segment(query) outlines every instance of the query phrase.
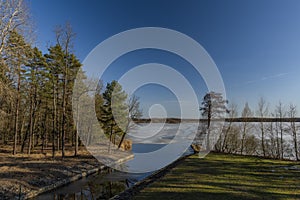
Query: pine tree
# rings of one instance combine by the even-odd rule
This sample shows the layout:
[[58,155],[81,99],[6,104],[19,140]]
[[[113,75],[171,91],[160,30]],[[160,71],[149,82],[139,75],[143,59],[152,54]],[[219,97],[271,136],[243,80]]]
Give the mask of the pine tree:
[[203,117],[206,118],[207,122],[206,131],[207,129],[206,141],[207,141],[206,145],[207,150],[210,150],[210,132],[211,122],[214,118],[216,120],[220,119],[224,119],[226,113],[230,112],[229,111],[226,106],[226,105],[228,102],[228,101],[223,99],[222,93],[210,92],[204,96],[202,103],[202,107],[200,107],[200,110]]
[[25,73],[24,67],[28,62],[28,60],[31,55],[32,54],[30,45],[26,42],[22,35],[21,35],[16,31],[12,31],[9,36],[8,40],[7,55],[7,62],[9,67],[10,65],[11,73],[10,71],[11,78],[13,81],[16,93],[15,98],[14,121],[14,139],[13,154],[17,154],[17,146],[19,131],[20,131],[19,126],[20,105],[21,103],[21,87],[22,81],[24,78],[24,71]]
[[134,128],[134,124],[130,123],[132,122],[132,120],[138,119],[142,116],[142,112],[140,108],[139,99],[139,98],[134,95],[129,99],[128,105],[128,109],[129,115],[128,114],[127,119],[126,126],[122,135],[119,143],[118,148],[120,148],[124,140],[126,135],[131,128]]
[[45,85],[45,79],[46,81],[45,72],[47,63],[45,58],[39,50],[36,47],[32,49],[32,58],[29,60],[27,65],[25,69],[26,71],[25,75],[28,83],[29,113],[29,120],[28,124],[29,124],[22,143],[21,151],[22,153],[28,136],[29,134],[28,149],[28,154],[30,154],[33,143],[33,140],[35,123],[37,123],[36,116],[42,101],[42,89]]
[[[113,82],[107,84],[106,89],[103,94],[103,98],[104,102],[102,107],[101,110],[101,116],[100,121],[105,134],[109,137],[110,142],[116,145],[117,143],[117,139],[122,136],[126,127],[127,120],[128,114],[128,108],[126,102],[127,98],[127,94],[123,91],[121,85],[116,81],[111,81]],[[109,146],[109,151],[110,149],[110,144]]]
[[211,122],[211,121],[214,117],[216,119],[224,117],[224,115],[227,111],[227,114],[229,111],[226,106],[226,104],[229,102],[226,100],[224,100],[221,93],[211,92],[210,92],[206,94],[203,99],[202,106],[200,109],[202,116],[206,117],[207,121],[207,128],[209,129]]
[[72,91],[76,75],[81,66],[80,62],[74,54],[64,51],[61,45],[58,44],[49,48],[49,54],[46,55],[49,68],[50,69],[52,85],[52,100],[53,108],[52,112],[53,124],[53,137],[57,136],[57,150],[61,146],[62,153],[62,157],[66,156],[65,155],[65,140],[68,132],[72,134],[67,136],[73,137],[74,130],[69,127],[74,127],[73,121],[72,110],[72,105],[71,101],[72,97]]
[[[60,79],[61,79],[62,69],[61,69],[64,63],[64,54],[62,48],[58,45],[54,45],[56,46],[52,46],[48,49],[49,53],[45,55],[46,58],[49,71],[49,79],[51,83],[51,89],[52,119],[52,158],[53,156],[54,158],[56,149],[59,150],[60,139],[59,134],[59,117],[58,106],[60,102],[59,95],[61,92],[61,84],[62,86]],[[55,142],[57,142],[57,148],[55,148]]]

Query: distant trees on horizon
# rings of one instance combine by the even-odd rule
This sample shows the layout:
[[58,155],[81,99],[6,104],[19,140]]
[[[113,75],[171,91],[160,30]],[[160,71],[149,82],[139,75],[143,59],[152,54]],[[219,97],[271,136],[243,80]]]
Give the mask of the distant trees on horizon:
[[[279,102],[274,111],[270,111],[264,98],[260,98],[257,104],[257,110],[253,112],[246,102],[239,118],[237,111],[237,106],[233,104],[230,104],[228,110],[226,106],[227,100],[217,101],[217,99],[222,99],[219,93],[215,101],[220,102],[214,106],[223,108],[222,111],[225,122],[220,135],[214,147],[215,151],[228,153],[254,155],[259,155],[279,159],[283,159],[292,154],[296,160],[299,160],[299,131],[300,127],[297,123],[297,110],[295,105],[291,104],[288,107]],[[207,115],[208,109],[212,113],[214,109],[209,107],[213,104],[207,102],[212,101],[211,97],[216,97],[215,92],[211,92],[204,95],[203,102],[204,108],[200,108],[203,117],[206,121],[199,121],[206,129],[200,128],[200,134],[210,134],[210,126],[206,125],[213,119],[209,119],[213,114]],[[256,113],[257,117],[254,117],[254,113]]]

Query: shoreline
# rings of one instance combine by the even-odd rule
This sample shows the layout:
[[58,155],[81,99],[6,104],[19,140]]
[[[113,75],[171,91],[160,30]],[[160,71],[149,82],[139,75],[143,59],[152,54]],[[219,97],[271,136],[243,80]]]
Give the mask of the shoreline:
[[119,194],[112,197],[110,200],[125,200],[130,199],[137,194],[146,187],[163,177],[168,173],[175,167],[182,162],[187,158],[191,156],[196,154],[197,153],[192,153],[194,154],[187,155],[179,158],[170,164],[159,170],[155,172],[149,176],[144,179],[137,182],[131,187],[127,189]]
[[[87,177],[103,170],[107,169],[110,166],[108,166],[101,164],[101,166],[81,172],[75,175],[64,179],[54,183],[50,185],[45,186],[37,190],[33,191],[30,192],[21,197],[21,199],[31,199],[38,196],[39,195],[45,193],[50,192],[54,190],[67,185],[74,182],[79,180],[85,177]],[[120,159],[113,163],[112,165],[118,165],[123,163],[135,157],[134,156],[133,154],[132,154],[128,156]]]
[[[213,121],[234,122],[293,122],[300,122],[300,117],[291,118],[285,117],[286,118],[266,117],[262,118],[258,117],[252,117],[246,118],[240,117],[236,117],[234,118],[226,118],[212,119]],[[137,123],[166,123],[170,124],[189,123],[207,123],[207,119],[202,118],[198,119],[192,118],[143,118],[139,119],[134,119],[134,122]]]
[[[45,150],[45,154],[41,154],[39,149],[35,149],[30,155],[20,153],[15,155],[11,155],[12,149],[10,146],[1,145],[0,150],[0,199],[6,200],[13,199],[33,199],[40,194],[49,192],[96,173],[100,172],[109,167],[117,166],[135,157],[132,152],[122,151],[117,155],[107,155],[111,162],[109,165],[105,165],[101,160],[99,161],[87,151],[85,147],[80,147],[79,154],[78,156],[74,157],[74,150],[70,145],[66,150],[65,158],[61,158],[58,152],[53,160],[50,147]],[[105,153],[105,146],[100,146],[99,151]]]

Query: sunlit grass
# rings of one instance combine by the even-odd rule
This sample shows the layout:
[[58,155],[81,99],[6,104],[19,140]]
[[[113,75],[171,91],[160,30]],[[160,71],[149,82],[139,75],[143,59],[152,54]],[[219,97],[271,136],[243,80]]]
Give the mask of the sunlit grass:
[[255,157],[230,155],[212,153],[200,160],[196,154],[188,158],[171,171],[163,178],[157,181],[139,193],[134,199],[226,199],[271,199],[275,200],[284,199],[300,199],[300,162],[285,161],[265,159]]

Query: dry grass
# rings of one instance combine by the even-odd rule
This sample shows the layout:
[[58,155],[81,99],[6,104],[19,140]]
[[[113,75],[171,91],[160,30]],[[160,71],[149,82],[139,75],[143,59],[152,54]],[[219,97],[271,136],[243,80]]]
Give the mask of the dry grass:
[[51,184],[68,177],[74,176],[76,173],[99,167],[100,163],[92,156],[89,153],[85,148],[81,147],[79,153],[79,157],[74,157],[74,149],[69,145],[66,149],[66,156],[63,160],[60,153],[56,153],[56,158],[52,159],[51,148],[46,149],[45,154],[40,154],[40,149],[34,150],[31,155],[23,154],[12,155],[12,148],[9,146],[0,146],[0,199],[10,199],[21,194],[21,195]]

